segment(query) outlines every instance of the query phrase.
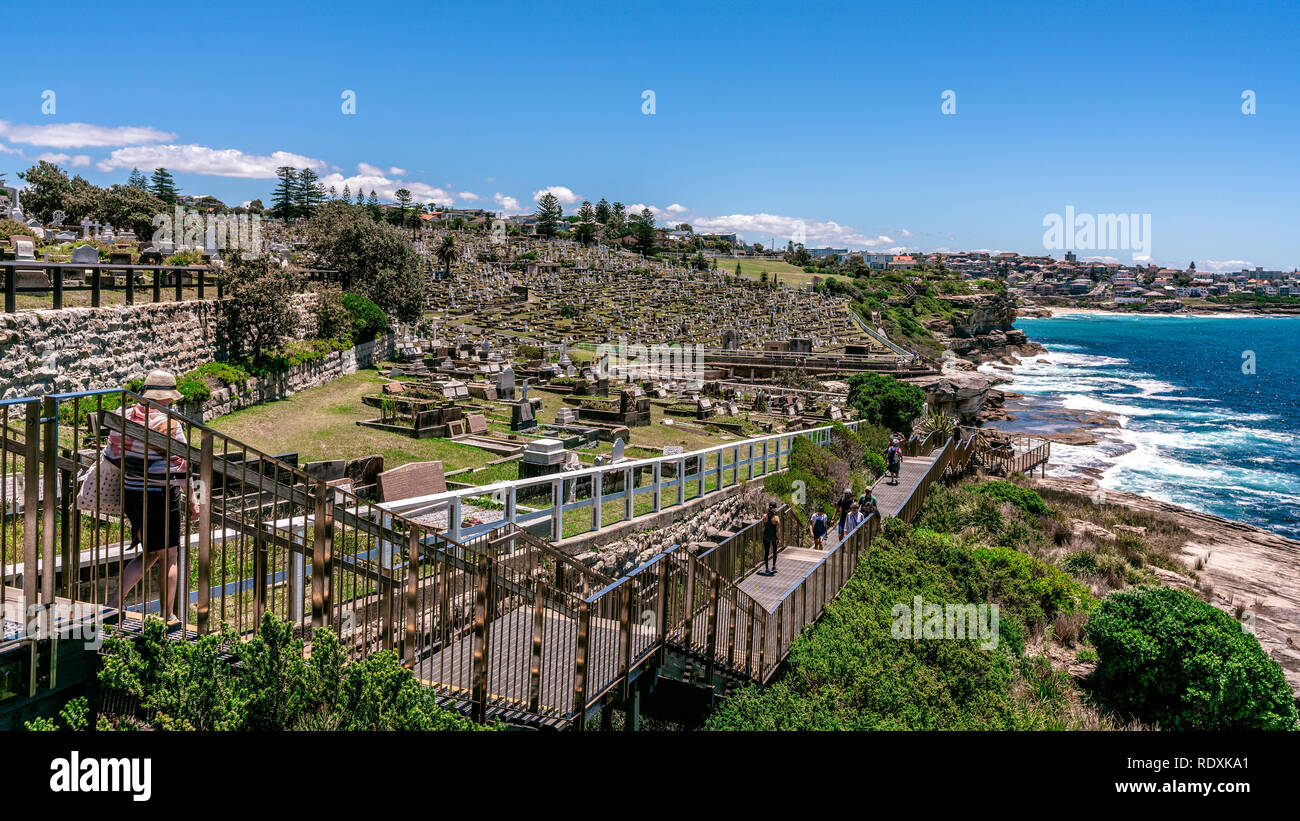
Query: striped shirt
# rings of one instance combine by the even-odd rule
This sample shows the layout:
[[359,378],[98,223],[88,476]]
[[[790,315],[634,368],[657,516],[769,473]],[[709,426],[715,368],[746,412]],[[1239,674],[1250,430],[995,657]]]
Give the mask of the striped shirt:
[[167,487],[169,470],[172,484],[181,483],[187,478],[187,462],[179,453],[184,452],[184,447],[188,442],[182,423],[161,411],[135,404],[125,411],[126,421],[142,425],[148,424],[150,430],[169,435],[182,445],[173,447],[173,453],[169,461],[165,450],[153,449],[166,444],[151,439],[152,448],[146,449],[143,441],[115,432],[110,433],[104,455],[122,468],[123,486],[125,490],[144,490],[147,472],[148,489],[158,491]]

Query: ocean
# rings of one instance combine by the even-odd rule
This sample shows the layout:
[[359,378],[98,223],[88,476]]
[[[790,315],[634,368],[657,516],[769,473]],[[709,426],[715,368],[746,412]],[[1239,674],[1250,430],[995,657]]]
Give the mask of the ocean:
[[985,363],[979,370],[1011,376],[1013,382],[999,387],[1024,396],[1006,401],[1006,410],[1018,419],[993,423],[998,429],[1031,433],[1078,430],[1081,420],[1101,412],[1113,414],[1119,426],[1088,428],[1101,439],[1096,445],[1053,445],[1048,475],[1093,475],[1103,487],[1133,492],[1300,539],[1300,318],[1229,314],[1212,316],[1103,314],[1081,312],[1018,320],[1015,325],[1047,348],[1048,354],[1030,357],[1006,371]]

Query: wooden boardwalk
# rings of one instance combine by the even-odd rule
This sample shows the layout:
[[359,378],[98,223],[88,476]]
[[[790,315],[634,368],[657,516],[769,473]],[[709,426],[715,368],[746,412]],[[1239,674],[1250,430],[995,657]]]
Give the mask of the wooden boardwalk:
[[[737,587],[756,601],[770,613],[808,576],[828,551],[791,547],[785,547],[779,553],[777,560],[777,573],[771,576],[760,569],[743,580]],[[838,537],[833,528],[827,539],[828,550]]]
[[881,518],[896,516],[934,461],[934,457],[904,457],[897,486],[889,483],[888,474],[883,476],[873,485],[872,492],[877,500]]

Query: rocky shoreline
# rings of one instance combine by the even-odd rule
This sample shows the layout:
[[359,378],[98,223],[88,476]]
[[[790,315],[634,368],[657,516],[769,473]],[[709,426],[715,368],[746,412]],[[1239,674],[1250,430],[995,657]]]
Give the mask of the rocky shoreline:
[[[1191,591],[1252,627],[1265,652],[1280,664],[1293,691],[1300,696],[1300,597],[1300,578],[1294,571],[1300,559],[1300,542],[1245,524],[1130,493],[1105,488],[1105,502],[1168,517],[1192,534],[1183,544],[1177,557],[1186,568],[1185,572],[1157,569],[1161,583]],[[1099,486],[1087,480],[1050,477],[1031,481],[1031,486],[1069,492],[1093,498]]]

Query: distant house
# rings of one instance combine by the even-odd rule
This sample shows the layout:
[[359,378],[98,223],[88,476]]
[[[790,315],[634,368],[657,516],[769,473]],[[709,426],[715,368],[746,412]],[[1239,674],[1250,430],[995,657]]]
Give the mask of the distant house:
[[910,255],[903,255],[899,256],[894,256],[888,264],[888,269],[893,270],[908,270],[913,269],[917,266],[917,262]]

